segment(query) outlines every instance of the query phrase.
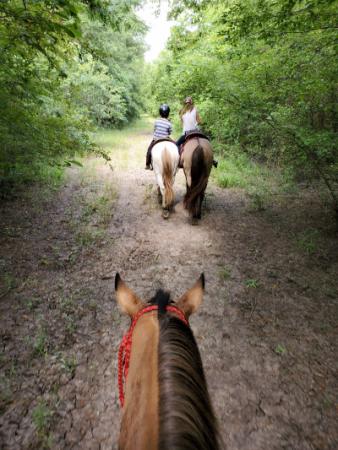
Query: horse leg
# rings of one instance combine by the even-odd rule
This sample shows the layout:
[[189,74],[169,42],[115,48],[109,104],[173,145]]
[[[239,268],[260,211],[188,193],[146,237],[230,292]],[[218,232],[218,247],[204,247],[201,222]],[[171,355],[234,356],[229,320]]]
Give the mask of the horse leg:
[[164,219],[168,219],[170,214],[170,206],[166,204],[166,200],[165,189],[164,187],[164,192],[162,196],[162,216]]
[[164,219],[168,219],[170,214],[170,206],[165,204],[165,191],[162,197],[162,216]]
[[160,187],[157,188],[157,194],[158,202],[161,206],[162,202],[162,195]]
[[159,174],[155,177],[157,178],[158,190],[158,196],[159,204],[162,204],[162,217],[166,219],[169,217],[169,207],[166,205],[165,200],[165,188],[162,175],[160,174]]
[[197,216],[196,214],[197,219],[201,219],[202,206],[204,198],[204,192],[202,192],[198,199],[197,204]]
[[[156,179],[158,187],[158,195],[159,203],[162,203],[162,207],[164,205],[165,199],[164,192],[165,194],[165,189],[162,176],[160,173],[157,173],[156,175]],[[161,202],[160,200],[161,198]]]
[[170,215],[170,211],[167,209],[163,209],[162,212],[162,216],[164,219],[168,219]]
[[[186,193],[185,197],[187,197],[189,195],[191,187],[192,180],[191,179],[191,173],[187,171],[188,172],[184,172],[186,180]],[[184,206],[186,206],[185,201],[184,199]]]

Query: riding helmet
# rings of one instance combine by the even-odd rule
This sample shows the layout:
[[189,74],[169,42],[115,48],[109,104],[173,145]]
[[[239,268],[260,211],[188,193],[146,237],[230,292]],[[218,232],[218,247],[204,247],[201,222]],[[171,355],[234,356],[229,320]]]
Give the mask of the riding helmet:
[[159,113],[161,117],[166,118],[169,116],[170,111],[170,107],[166,104],[162,104],[159,109]]

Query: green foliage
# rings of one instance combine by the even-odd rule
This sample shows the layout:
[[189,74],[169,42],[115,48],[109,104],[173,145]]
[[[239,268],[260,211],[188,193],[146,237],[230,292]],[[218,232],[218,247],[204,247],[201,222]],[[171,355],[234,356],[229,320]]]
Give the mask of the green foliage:
[[33,350],[35,355],[38,356],[45,356],[48,352],[48,337],[45,330],[41,325],[38,331],[38,332],[38,333],[34,341],[33,346]]
[[251,208],[256,211],[264,210],[266,206],[273,198],[281,193],[288,192],[293,189],[294,184],[291,176],[288,171],[274,167],[274,177],[272,177],[270,168],[264,164],[256,162],[245,153],[241,152],[241,147],[237,146],[232,148],[221,156],[217,169],[214,174],[217,183],[224,188],[238,188],[245,189],[251,202]]
[[318,242],[320,237],[320,233],[319,230],[311,228],[307,228],[297,236],[297,240],[296,241],[298,248],[309,255],[311,255],[315,253],[318,247]]
[[[172,14],[178,21],[172,32],[167,48],[157,63],[149,67],[150,81],[149,92],[154,92],[153,103],[147,105],[151,109],[160,102],[168,99],[176,112],[186,95],[193,96],[203,121],[203,129],[212,136],[216,148],[236,145],[240,153],[261,162],[285,167],[299,179],[310,181],[319,180],[328,188],[338,212],[337,196],[338,178],[336,86],[338,67],[336,63],[336,25],[335,2],[316,0],[278,0],[274,2],[259,0],[222,0],[207,1],[177,0],[172,2]],[[229,176],[226,170],[231,161],[221,166],[224,185],[240,185],[243,181],[239,178]]]
[[255,279],[249,279],[245,280],[245,286],[251,288],[258,288],[259,284],[259,281]]
[[78,364],[77,360],[75,356],[72,356],[68,357],[61,357],[61,359],[60,361],[62,365],[63,369],[71,375],[71,377],[74,377],[76,369],[76,368]]
[[224,281],[228,280],[231,276],[231,272],[229,268],[227,267],[223,267],[219,272],[220,279]]
[[135,0],[129,2],[104,0],[87,1],[73,0],[33,1],[5,0],[0,3],[0,188],[7,189],[14,185],[38,179],[56,181],[60,179],[63,167],[73,162],[74,155],[98,150],[91,141],[89,133],[97,125],[120,126],[138,115],[141,105],[139,96],[140,74],[139,66],[143,50],[144,25],[138,20],[134,11],[139,2]]
[[287,351],[285,347],[281,344],[278,344],[274,350],[276,354],[283,356]]
[[33,410],[32,415],[32,421],[35,426],[37,435],[40,441],[42,448],[46,449],[51,448],[52,444],[52,440],[49,431],[53,415],[53,411],[49,408],[46,402],[40,399],[37,405]]

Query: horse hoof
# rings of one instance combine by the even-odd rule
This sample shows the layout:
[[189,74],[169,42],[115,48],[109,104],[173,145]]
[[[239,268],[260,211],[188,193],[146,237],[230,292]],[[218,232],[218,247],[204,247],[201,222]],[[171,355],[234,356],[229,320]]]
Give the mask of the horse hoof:
[[162,216],[164,219],[168,219],[170,214],[169,210],[163,210],[162,212]]
[[197,217],[193,217],[191,220],[191,225],[195,226],[199,224],[199,219]]

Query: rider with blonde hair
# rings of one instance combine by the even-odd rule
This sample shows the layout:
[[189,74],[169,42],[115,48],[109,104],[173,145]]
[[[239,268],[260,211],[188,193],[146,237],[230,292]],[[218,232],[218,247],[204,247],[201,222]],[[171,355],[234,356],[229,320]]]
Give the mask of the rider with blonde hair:
[[[185,100],[182,108],[179,113],[180,118],[183,126],[183,135],[175,142],[178,148],[180,153],[180,147],[185,141],[188,134],[195,131],[198,131],[198,126],[201,122],[201,119],[197,110],[193,102],[192,97],[188,96]],[[218,163],[216,160],[213,160],[214,167],[217,167]]]
[[183,126],[183,135],[177,140],[176,144],[180,149],[180,145],[184,143],[186,138],[187,133],[198,129],[198,125],[201,121],[199,114],[193,102],[192,97],[188,96],[185,100],[182,108],[179,113],[180,118]]

